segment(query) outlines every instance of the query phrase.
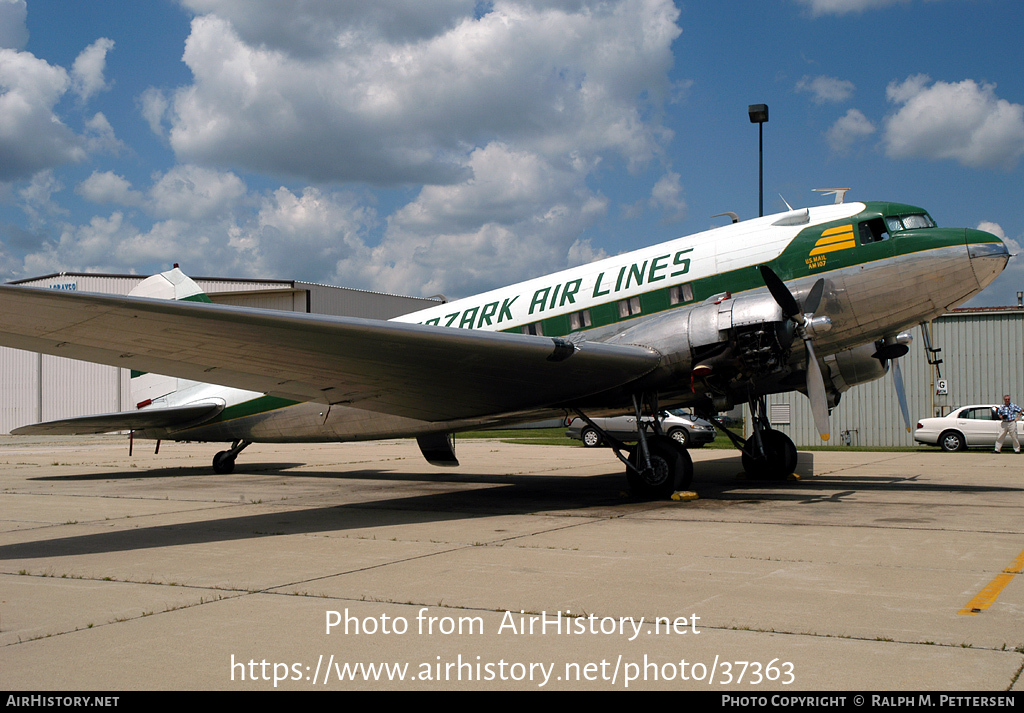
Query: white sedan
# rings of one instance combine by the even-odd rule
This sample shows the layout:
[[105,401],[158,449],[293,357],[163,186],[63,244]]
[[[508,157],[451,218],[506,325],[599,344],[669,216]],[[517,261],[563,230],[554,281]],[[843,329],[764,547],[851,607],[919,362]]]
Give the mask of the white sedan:
[[1001,420],[996,413],[997,405],[988,404],[958,407],[942,418],[925,418],[917,423],[914,438],[918,443],[929,445],[937,445],[945,451],[957,451],[972,447],[985,447],[992,448],[1001,430]]

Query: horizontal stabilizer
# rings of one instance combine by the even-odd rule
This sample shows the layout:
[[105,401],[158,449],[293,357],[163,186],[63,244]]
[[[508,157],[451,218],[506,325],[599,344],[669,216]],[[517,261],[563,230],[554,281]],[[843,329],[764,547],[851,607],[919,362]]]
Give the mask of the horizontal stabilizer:
[[11,435],[77,435],[96,434],[128,430],[143,430],[157,428],[168,428],[175,429],[199,424],[217,415],[225,407],[219,403],[201,403],[181,406],[102,414],[50,421],[20,427],[11,431]]

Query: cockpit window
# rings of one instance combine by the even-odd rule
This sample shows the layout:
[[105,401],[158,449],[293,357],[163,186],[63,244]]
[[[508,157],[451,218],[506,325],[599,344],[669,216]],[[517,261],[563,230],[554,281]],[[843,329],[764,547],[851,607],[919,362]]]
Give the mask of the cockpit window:
[[885,223],[881,218],[876,218],[859,224],[859,230],[861,245],[888,240],[890,236]]
[[926,214],[911,214],[900,216],[887,216],[885,220],[890,233],[906,230],[911,230],[936,227],[934,221]]

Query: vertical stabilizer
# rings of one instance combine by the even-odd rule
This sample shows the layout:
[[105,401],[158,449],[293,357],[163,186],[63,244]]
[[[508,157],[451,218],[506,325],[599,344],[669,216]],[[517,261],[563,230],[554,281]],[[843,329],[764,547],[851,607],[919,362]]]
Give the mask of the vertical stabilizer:
[[[147,278],[132,290],[128,295],[148,298],[208,302],[212,301],[194,281],[187,276],[176,265],[173,269]],[[132,401],[138,409],[147,406],[157,399],[179,390],[186,382],[180,383],[178,378],[132,370],[130,385]]]

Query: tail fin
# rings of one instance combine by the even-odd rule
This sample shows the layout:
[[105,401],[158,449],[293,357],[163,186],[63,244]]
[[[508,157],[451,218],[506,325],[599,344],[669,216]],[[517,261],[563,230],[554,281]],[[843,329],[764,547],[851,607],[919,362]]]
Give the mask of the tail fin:
[[[129,293],[130,296],[146,297],[160,299],[182,300],[210,303],[210,299],[194,281],[187,276],[176,265],[171,270],[151,276],[144,280]],[[182,380],[173,377],[131,370],[130,393],[136,408],[143,408],[157,399],[164,397],[194,382]]]
[[204,302],[208,303],[212,301],[193,280],[187,276],[175,265],[171,270],[148,277],[133,289],[128,295],[132,296],[147,297],[153,298]]

